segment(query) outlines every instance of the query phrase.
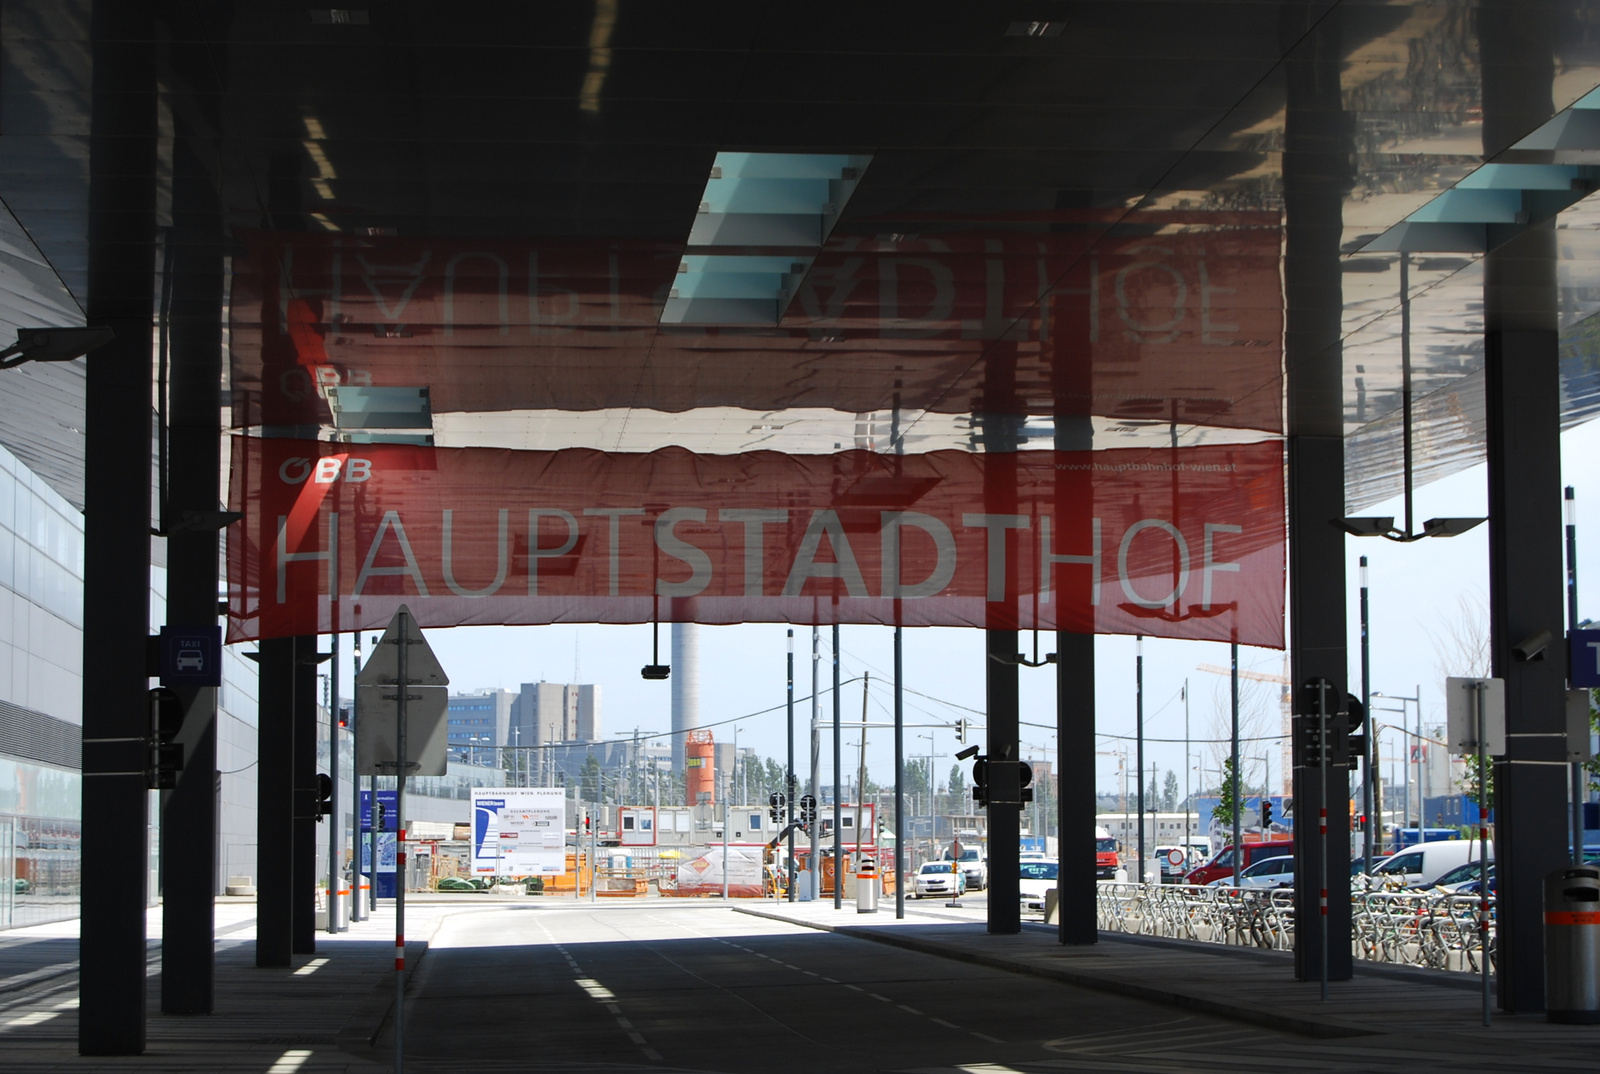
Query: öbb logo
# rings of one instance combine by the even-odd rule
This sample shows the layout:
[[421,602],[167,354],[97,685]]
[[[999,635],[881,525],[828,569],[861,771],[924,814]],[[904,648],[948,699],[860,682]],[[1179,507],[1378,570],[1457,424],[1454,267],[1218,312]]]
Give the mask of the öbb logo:
[[342,478],[346,483],[360,483],[369,480],[372,475],[372,463],[370,459],[329,456],[313,460],[303,457],[290,457],[279,466],[278,475],[283,482],[289,484],[300,484],[309,480],[315,484],[330,484]]

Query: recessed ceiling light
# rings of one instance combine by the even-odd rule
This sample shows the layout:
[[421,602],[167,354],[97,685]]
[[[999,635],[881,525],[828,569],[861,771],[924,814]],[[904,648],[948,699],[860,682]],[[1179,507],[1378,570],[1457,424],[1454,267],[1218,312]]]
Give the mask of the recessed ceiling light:
[[370,15],[368,9],[312,9],[310,13],[312,23],[316,25],[370,25]]
[[1026,37],[1059,37],[1064,29],[1066,23],[1059,21],[1016,21],[1010,23],[1006,32],[1006,36]]

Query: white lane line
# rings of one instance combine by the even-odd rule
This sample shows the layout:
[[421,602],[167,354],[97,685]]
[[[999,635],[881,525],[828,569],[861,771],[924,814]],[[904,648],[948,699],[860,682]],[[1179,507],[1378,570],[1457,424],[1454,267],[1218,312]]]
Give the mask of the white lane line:
[[627,1035],[634,1044],[641,1046],[645,1045],[645,1038],[639,1033],[635,1031],[629,1031]]
[[972,1035],[991,1043],[996,1044],[1005,1044],[1006,1042],[997,1038],[975,1031],[970,1031]]
[[845,984],[844,987],[850,990],[861,992],[865,991],[861,987],[849,984]]
[[58,1017],[58,1013],[51,1011],[37,1011],[10,1019],[3,1024],[6,1028],[37,1025]]
[[929,1020],[951,1029],[960,1030],[961,1027],[955,1024],[940,1018],[929,1016]]
[[313,1053],[308,1049],[293,1049],[282,1054],[268,1070],[266,1074],[292,1074],[308,1060]]
[[888,997],[874,993],[867,993],[870,998],[885,1002],[892,1002]]
[[837,979],[825,976],[822,976],[821,979],[828,983],[839,983]]
[[922,1016],[923,1012],[912,1007],[902,1004],[897,1005],[903,1010],[914,1015]]
[[663,1058],[661,1054],[648,1046],[641,1046],[642,1052],[649,1060],[660,1062]]

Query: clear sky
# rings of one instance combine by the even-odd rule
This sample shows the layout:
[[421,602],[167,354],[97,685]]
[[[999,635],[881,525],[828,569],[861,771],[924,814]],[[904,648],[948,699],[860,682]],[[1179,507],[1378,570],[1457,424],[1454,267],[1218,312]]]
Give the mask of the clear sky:
[[[1373,690],[1411,696],[1420,685],[1425,724],[1443,723],[1441,651],[1463,630],[1463,606],[1487,608],[1487,526],[1481,526],[1464,536],[1401,545],[1379,539],[1347,539],[1351,689],[1359,692],[1357,556],[1369,556]],[[542,626],[433,629],[428,636],[457,690],[502,686],[515,691],[523,681],[591,681],[603,686],[603,729],[607,736],[670,730],[670,683],[642,681],[638,669],[651,658],[649,626]],[[1146,765],[1185,778],[1185,708],[1180,691],[1189,683],[1190,766],[1215,771],[1227,731],[1228,679],[1198,669],[1200,664],[1227,666],[1227,645],[1145,639]],[[785,625],[701,627],[701,721],[706,725],[777,706],[779,711],[739,720],[739,744],[781,759],[784,751]],[[922,628],[905,630],[906,719],[908,727],[907,755],[938,754],[937,772],[948,773],[956,745],[953,723],[963,715],[983,723],[984,658],[982,633],[971,629]],[[1097,640],[1097,788],[1119,791],[1119,749],[1132,758],[1135,715],[1134,641],[1131,637],[1105,636]],[[1590,422],[1563,435],[1564,483],[1576,486],[1581,618],[1600,618],[1600,422]],[[891,720],[892,629],[846,625],[842,630],[843,678],[853,679],[870,670],[869,719]],[[1283,776],[1280,730],[1279,685],[1249,682],[1245,692],[1246,734],[1263,737],[1242,747],[1246,775],[1258,783],[1265,756],[1275,786]],[[1023,726],[1024,756],[1054,759],[1054,669],[1021,669],[1022,714]],[[1486,515],[1485,467],[1478,466],[1417,490],[1417,517]],[[892,778],[891,730],[875,727],[868,737],[868,765],[876,781]],[[1241,668],[1270,675],[1284,675],[1284,656],[1276,650],[1242,648]],[[810,627],[796,627],[796,697],[810,694]],[[807,769],[809,703],[797,704],[797,770]],[[861,719],[862,693],[859,681],[842,690],[845,724]],[[828,627],[823,629],[819,674],[825,690],[831,675]],[[1363,514],[1402,514],[1399,499],[1363,510]],[[823,734],[824,782],[830,782],[831,739]],[[1399,756],[1401,741],[1392,731],[1383,743],[1386,756]],[[860,732],[846,728],[847,770]],[[732,741],[733,723],[715,728],[718,741]],[[662,661],[668,661],[668,626],[661,627]],[[822,696],[822,717],[831,722],[831,696]]]

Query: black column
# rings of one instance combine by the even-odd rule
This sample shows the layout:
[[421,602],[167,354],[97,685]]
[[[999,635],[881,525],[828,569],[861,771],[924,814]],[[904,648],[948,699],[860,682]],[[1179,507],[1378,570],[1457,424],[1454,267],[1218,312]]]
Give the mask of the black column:
[[[987,745],[992,787],[1014,786],[1015,776],[1009,783],[993,777],[998,763],[1019,761],[1019,698],[1018,635],[1016,630],[990,629],[985,631],[986,673]],[[1020,933],[1020,809],[1016,804],[992,803],[988,809],[988,853],[987,932],[994,934]]]
[[[1563,761],[1565,658],[1559,647],[1564,621],[1556,255],[1556,231],[1546,223],[1491,251],[1485,258],[1485,375],[1490,543],[1491,673],[1506,682],[1507,755],[1496,759],[1493,775],[1497,877],[1497,994],[1500,1007],[1513,1013],[1543,1010],[1542,881],[1545,874],[1565,864],[1564,823],[1567,789]],[[1554,111],[1551,89],[1556,35],[1547,11],[1535,6],[1497,2],[1484,5],[1480,18],[1483,64],[1484,152],[1492,157],[1547,119]],[[1541,660],[1518,660],[1510,648],[1546,630],[1553,641]]]
[[84,1055],[137,1055],[145,1048],[146,906],[148,899],[148,796],[145,773],[147,724],[151,454],[150,400],[157,109],[151,6],[141,0],[100,1],[91,13],[93,80],[91,102],[88,324],[113,328],[117,338],[89,357],[86,389],[82,859],[79,1049]]
[[1059,939],[1062,944],[1094,944],[1098,939],[1095,823],[1096,805],[1095,778],[1095,647],[1093,634],[1057,633],[1058,853]]
[[[1334,707],[1342,707],[1347,681],[1344,534],[1330,523],[1344,516],[1341,233],[1344,196],[1351,183],[1349,122],[1342,110],[1340,71],[1342,59],[1337,13],[1310,27],[1311,14],[1296,12],[1285,16],[1284,39],[1301,42],[1287,65],[1287,108],[1283,162],[1285,210],[1285,334],[1288,408],[1289,644],[1296,714],[1305,710],[1303,684],[1316,677],[1331,682]],[[1292,772],[1296,812],[1296,977],[1315,981],[1322,975],[1322,938],[1317,926],[1326,922],[1329,980],[1351,977],[1350,900],[1343,896],[1349,865],[1347,770],[1330,767],[1327,777],[1327,841],[1316,838],[1321,775],[1317,767],[1295,767]],[[1320,915],[1318,877],[1326,879],[1329,893],[1327,918]]]
[[[221,301],[224,287],[218,204],[208,169],[196,149],[206,132],[193,129],[202,112],[187,108],[174,117],[182,133],[174,145],[173,224],[167,238],[161,318],[168,373],[165,528],[168,534],[167,623],[179,627],[212,627],[217,624],[220,529],[211,519],[221,507],[220,468]],[[216,737],[217,689],[180,688],[185,713],[179,738],[186,760],[176,786],[162,800],[163,941],[160,1009],[175,1014],[211,1013],[214,988],[214,896],[218,890]],[[173,49],[172,64],[203,84],[214,72],[215,57],[179,46]]]
[[259,649],[257,801],[257,919],[256,964],[260,966],[289,966],[292,957],[291,930],[293,879],[293,723],[296,641],[292,638],[262,640]]
[[293,880],[291,924],[293,954],[311,954],[315,952],[315,903],[318,874],[316,859],[318,825],[311,804],[315,796],[316,777],[317,715],[316,673],[318,660],[316,635],[293,638],[295,649],[292,750],[293,792],[293,834],[292,838]]

